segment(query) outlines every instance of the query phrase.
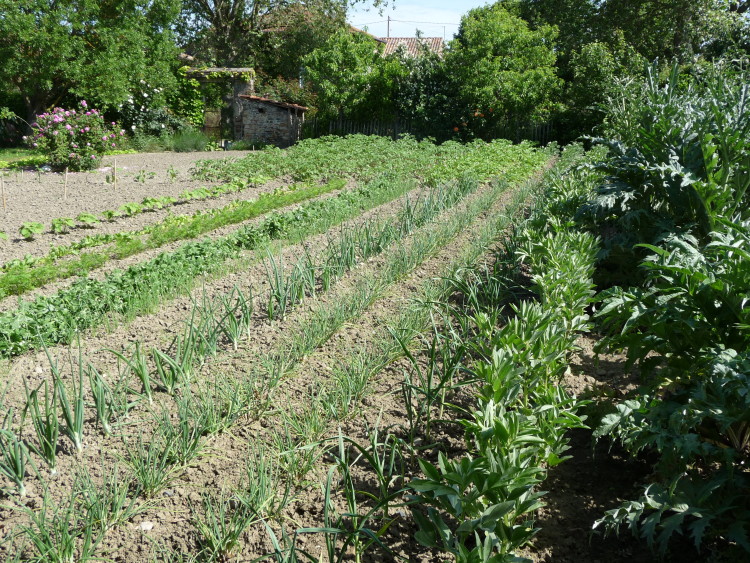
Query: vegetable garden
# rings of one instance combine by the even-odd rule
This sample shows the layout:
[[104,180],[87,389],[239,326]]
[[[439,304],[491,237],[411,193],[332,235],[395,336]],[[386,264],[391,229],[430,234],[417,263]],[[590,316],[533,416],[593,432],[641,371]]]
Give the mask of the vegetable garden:
[[[712,73],[678,87],[676,71],[665,85],[653,71],[634,103],[613,104],[607,148],[540,148],[503,141],[443,144],[356,136],[305,141],[288,150],[267,149],[236,159],[199,162],[190,179],[208,184],[177,197],[155,193],[118,219],[92,207],[86,233],[30,256],[4,260],[1,274],[0,353],[5,363],[0,466],[6,498],[0,509],[5,560],[60,561],[495,561],[542,560],[539,549],[545,538],[546,482],[581,449],[572,440],[583,433],[610,444],[596,455],[644,466],[639,483],[621,483],[591,526],[600,558],[634,560],[645,552],[634,542],[606,535],[628,527],[658,553],[677,547],[700,558],[747,556],[747,522],[747,266],[748,112],[746,75]],[[629,384],[616,389],[594,383],[578,394],[570,383],[581,371],[571,364],[586,338],[627,356],[618,368]],[[170,208],[144,226],[127,226],[150,205]],[[211,208],[180,214],[179,201],[208,202]],[[583,545],[573,555],[584,562],[598,558]],[[59,235],[81,228],[58,220]],[[122,231],[97,232],[113,218]]]

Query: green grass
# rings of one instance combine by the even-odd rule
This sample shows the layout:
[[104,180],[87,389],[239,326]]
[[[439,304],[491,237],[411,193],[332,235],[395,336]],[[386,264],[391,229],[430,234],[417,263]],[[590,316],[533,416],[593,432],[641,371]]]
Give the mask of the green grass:
[[35,155],[34,150],[18,147],[14,147],[12,148],[4,148],[0,149],[0,161],[11,162],[30,157]]

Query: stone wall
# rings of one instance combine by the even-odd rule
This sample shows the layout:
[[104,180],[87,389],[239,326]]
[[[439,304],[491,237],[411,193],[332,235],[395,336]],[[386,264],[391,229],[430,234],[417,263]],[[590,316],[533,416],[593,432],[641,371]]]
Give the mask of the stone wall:
[[287,147],[297,142],[301,137],[302,126],[306,109],[300,106],[245,95],[239,97],[239,107],[240,111],[235,113],[235,140],[242,140],[275,145],[281,147]]

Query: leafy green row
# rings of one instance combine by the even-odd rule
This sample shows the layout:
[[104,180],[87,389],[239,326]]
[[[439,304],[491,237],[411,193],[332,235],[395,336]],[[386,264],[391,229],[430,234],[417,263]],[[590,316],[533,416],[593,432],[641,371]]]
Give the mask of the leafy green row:
[[[416,373],[405,385],[407,405],[413,404],[411,419],[419,422],[428,439],[432,410],[441,404],[460,372],[467,371],[480,386],[475,408],[461,412],[468,416],[458,421],[466,432],[468,453],[456,460],[441,451],[436,464],[421,458],[420,464],[424,477],[407,483],[412,492],[410,506],[418,528],[416,539],[425,546],[450,553],[458,562],[508,560],[536,534],[532,514],[541,504],[538,486],[546,476],[546,468],[564,462],[568,429],[583,426],[583,419],[575,413],[581,404],[559,385],[578,331],[586,329],[588,317],[584,314],[594,295],[592,278],[597,247],[594,237],[572,231],[568,225],[547,223],[551,198],[545,197],[545,202],[535,208],[530,219],[507,240],[505,251],[494,266],[464,270],[449,280],[462,297],[465,308],[451,310],[460,332],[436,333],[428,351],[429,361],[442,364],[433,377],[420,376],[421,369],[413,362]],[[531,274],[532,292],[520,285],[518,258],[527,263]],[[516,294],[526,296],[520,302],[513,298],[515,284]],[[503,315],[510,301],[511,316]]]
[[[126,216],[130,217],[145,211],[152,211],[195,200],[200,201],[242,191],[248,188],[257,186],[258,182],[251,180],[238,180],[233,182],[211,187],[202,187],[183,192],[179,198],[167,196],[144,198],[141,203],[129,202],[122,205],[117,211],[107,210],[101,212],[101,219],[109,222],[120,216]],[[85,212],[78,215],[74,220],[68,217],[61,217],[52,220],[50,230],[53,234],[65,234],[78,223],[79,228],[91,228],[99,222],[99,218],[91,213]],[[70,254],[76,250],[101,244],[103,239],[109,243],[115,235],[96,235],[66,246],[54,247],[53,255],[58,258]],[[44,233],[44,225],[37,222],[26,222],[18,229],[21,236],[27,240],[33,240],[34,235]],[[22,262],[26,264],[32,263],[34,259],[25,257],[22,261],[14,260],[4,264],[1,269],[5,270]]]
[[150,261],[110,273],[103,281],[84,279],[50,297],[40,297],[30,302],[22,302],[17,310],[0,315],[0,355],[7,357],[21,353],[42,342],[50,344],[69,342],[73,333],[96,325],[109,315],[135,315],[150,308],[162,298],[175,295],[192,284],[196,277],[220,270],[227,259],[237,256],[240,251],[255,248],[270,240],[286,236],[301,237],[314,232],[320,232],[337,223],[407,192],[414,187],[413,182],[400,181],[390,175],[385,175],[379,179],[352,191],[345,192],[324,201],[315,201],[294,210],[269,215],[259,223],[243,227],[227,237],[188,243],[174,252],[161,254]]
[[[257,200],[233,202],[222,208],[208,211],[199,211],[191,216],[169,216],[162,222],[135,232],[91,236],[82,243],[65,247],[64,252],[54,249],[48,256],[36,261],[21,260],[7,265],[4,273],[0,275],[0,298],[9,295],[18,295],[51,282],[78,275],[84,275],[89,271],[99,267],[111,259],[122,259],[144,251],[158,248],[172,242],[194,238],[221,227],[238,223],[261,215],[269,211],[304,201],[343,188],[344,180],[330,182],[323,186],[312,186],[269,194],[261,194]],[[74,248],[93,246],[95,242],[100,245],[112,243],[103,250],[84,253],[60,263],[55,262],[57,258],[74,253]]]

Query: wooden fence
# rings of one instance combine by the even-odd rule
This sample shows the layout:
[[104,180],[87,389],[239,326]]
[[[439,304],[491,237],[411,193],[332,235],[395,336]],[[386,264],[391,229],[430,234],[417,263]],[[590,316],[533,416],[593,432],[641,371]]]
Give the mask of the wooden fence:
[[356,121],[340,117],[332,121],[321,121],[316,118],[306,121],[303,127],[303,137],[308,138],[314,138],[326,135],[334,135],[343,136],[353,134],[388,136],[396,139],[399,135],[412,133],[412,128],[410,122],[398,120],[384,120]]
[[[305,122],[303,126],[303,138],[315,138],[327,135],[343,136],[353,134],[386,136],[396,139],[401,134],[413,134],[419,137],[420,133],[411,121],[393,120],[356,121],[340,117],[332,121],[325,121],[314,118]],[[554,139],[554,129],[551,122],[529,122],[510,124],[499,132],[498,137],[506,138],[516,142],[524,140],[530,140],[545,145]]]

